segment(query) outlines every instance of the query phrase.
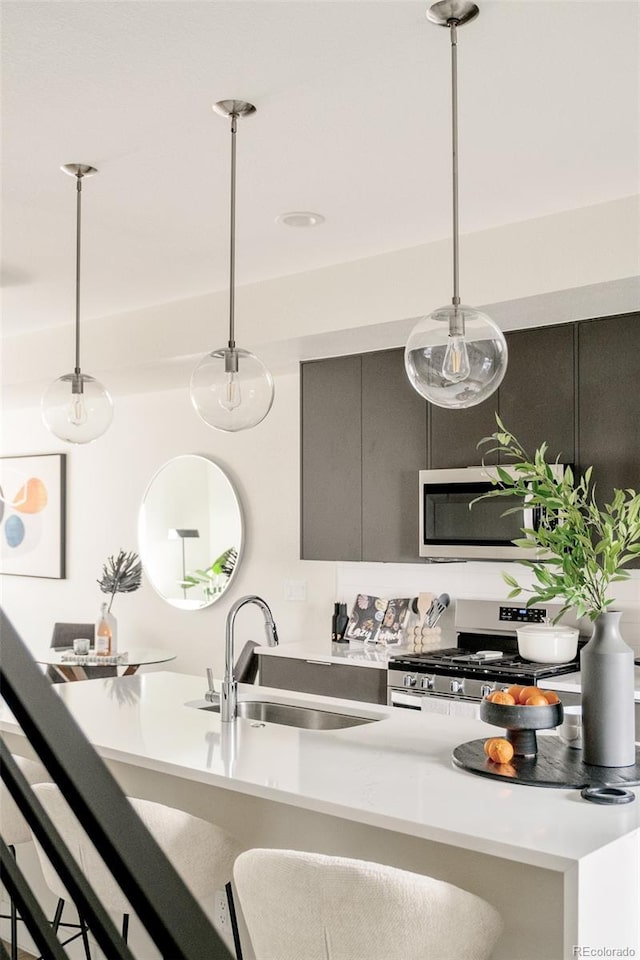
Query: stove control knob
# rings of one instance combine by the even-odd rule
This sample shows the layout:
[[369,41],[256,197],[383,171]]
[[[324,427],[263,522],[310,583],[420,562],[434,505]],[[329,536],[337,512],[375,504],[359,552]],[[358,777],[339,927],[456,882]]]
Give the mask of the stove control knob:
[[456,694],[464,692],[464,679],[452,679],[450,683],[450,690],[452,694]]
[[482,684],[481,689],[481,694],[482,698],[486,697],[493,692],[493,685],[489,684]]
[[421,685],[424,690],[434,690],[434,683],[435,679],[434,676],[423,676]]
[[403,686],[408,687],[412,687],[416,686],[416,676],[408,674],[403,675]]

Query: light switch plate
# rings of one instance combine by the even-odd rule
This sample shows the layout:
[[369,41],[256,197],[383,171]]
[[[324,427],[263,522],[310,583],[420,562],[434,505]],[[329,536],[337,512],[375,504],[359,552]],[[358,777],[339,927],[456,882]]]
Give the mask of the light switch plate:
[[307,582],[304,580],[290,580],[288,579],[284,581],[285,598],[287,601],[300,602],[306,601],[307,589]]

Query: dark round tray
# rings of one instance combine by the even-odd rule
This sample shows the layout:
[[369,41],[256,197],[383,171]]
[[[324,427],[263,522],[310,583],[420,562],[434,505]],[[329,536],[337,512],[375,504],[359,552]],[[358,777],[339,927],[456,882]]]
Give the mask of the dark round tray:
[[537,756],[533,758],[514,756],[510,763],[498,764],[490,761],[484,752],[484,738],[461,744],[454,749],[452,759],[455,765],[478,775],[524,784],[554,788],[621,787],[640,784],[640,747],[636,747],[636,764],[625,767],[602,767],[583,763],[581,750],[569,747],[556,736],[544,735],[539,738]]
[[506,738],[513,744],[515,756],[535,757],[537,752],[536,730],[554,728],[563,721],[563,710],[561,702],[544,706],[508,705],[494,703],[485,699],[480,703],[480,718],[485,722],[506,729]]

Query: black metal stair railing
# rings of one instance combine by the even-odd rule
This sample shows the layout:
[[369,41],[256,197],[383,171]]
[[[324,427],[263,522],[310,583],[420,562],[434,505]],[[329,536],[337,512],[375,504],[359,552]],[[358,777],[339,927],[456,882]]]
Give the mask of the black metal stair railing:
[[[149,834],[111,774],[37,666],[9,619],[0,607],[0,679],[2,696],[32,747],[59,788],[158,949],[165,960],[230,960],[232,955],[153,837]],[[0,742],[2,778],[104,954],[112,960],[136,960],[120,934],[37,799],[4,742]],[[67,956],[4,841],[0,842],[2,880],[40,952],[48,960],[66,960]],[[0,945],[0,958],[8,955]]]

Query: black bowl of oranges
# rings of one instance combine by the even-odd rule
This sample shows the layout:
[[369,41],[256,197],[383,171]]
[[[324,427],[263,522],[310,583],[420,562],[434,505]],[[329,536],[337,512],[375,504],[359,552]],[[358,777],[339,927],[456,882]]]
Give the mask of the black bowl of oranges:
[[496,691],[490,694],[480,704],[480,718],[490,724],[502,727],[506,730],[506,740],[511,743],[515,756],[536,757],[537,751],[536,730],[555,728],[563,719],[563,708],[558,695],[552,691],[543,690],[534,686],[524,686],[514,685],[505,690]]

